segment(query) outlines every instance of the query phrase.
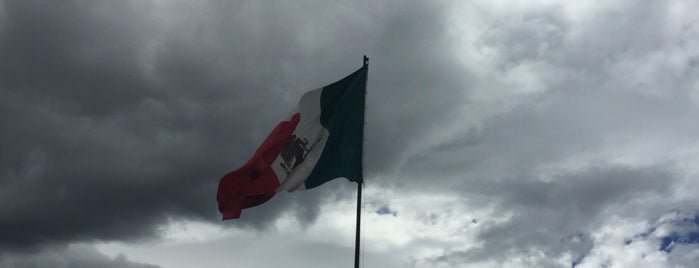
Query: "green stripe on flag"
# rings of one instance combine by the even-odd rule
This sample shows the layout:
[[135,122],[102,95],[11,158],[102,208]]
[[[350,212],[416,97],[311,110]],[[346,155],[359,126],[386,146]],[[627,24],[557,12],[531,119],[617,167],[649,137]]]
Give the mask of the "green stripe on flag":
[[328,130],[328,138],[320,158],[305,183],[306,189],[314,188],[326,182],[339,177],[344,177],[351,181],[358,182],[363,182],[362,167],[362,151],[365,105],[365,92],[367,72],[367,66],[364,66],[350,75],[322,89],[321,98],[321,114],[320,119],[321,125]]

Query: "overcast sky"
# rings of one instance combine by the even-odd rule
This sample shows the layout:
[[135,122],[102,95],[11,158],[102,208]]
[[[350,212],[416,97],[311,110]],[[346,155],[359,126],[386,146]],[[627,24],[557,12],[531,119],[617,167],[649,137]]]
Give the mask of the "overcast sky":
[[691,267],[699,263],[699,26],[699,2],[691,0],[639,1],[221,1],[143,0],[121,1],[48,1],[0,0],[0,268],[76,267],[183,268],[196,267],[352,267],[356,185],[340,178],[313,190],[279,194],[261,206],[244,210],[240,219],[221,222],[215,197],[218,179],[248,159],[269,131],[288,113],[304,92],[334,82],[361,67],[362,55],[369,55],[362,262],[365,267]]

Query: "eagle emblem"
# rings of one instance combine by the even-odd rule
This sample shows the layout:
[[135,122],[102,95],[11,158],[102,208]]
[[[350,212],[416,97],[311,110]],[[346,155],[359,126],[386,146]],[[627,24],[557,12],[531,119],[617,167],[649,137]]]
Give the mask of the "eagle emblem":
[[308,153],[312,148],[308,148],[309,142],[307,138],[300,138],[292,134],[290,138],[285,145],[280,154],[283,160],[283,163],[280,163],[281,167],[286,171],[287,175],[294,169],[304,161]]

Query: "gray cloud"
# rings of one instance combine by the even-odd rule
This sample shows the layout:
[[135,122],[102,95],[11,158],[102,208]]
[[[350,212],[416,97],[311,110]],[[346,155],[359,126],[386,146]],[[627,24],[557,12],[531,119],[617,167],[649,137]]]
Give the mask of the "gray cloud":
[[[218,222],[214,193],[220,176],[244,162],[267,133],[285,115],[303,92],[330,83],[359,67],[363,53],[370,56],[366,159],[370,187],[403,189],[441,195],[456,193],[481,206],[495,205],[513,217],[496,225],[483,215],[473,224],[483,248],[470,250],[444,245],[444,253],[413,258],[414,263],[459,265],[467,259],[487,261],[535,249],[552,258],[530,264],[537,267],[556,266],[554,258],[572,252],[575,259],[594,253],[600,242],[595,235],[611,216],[632,220],[650,219],[676,208],[691,209],[696,200],[681,190],[697,186],[691,169],[699,128],[697,124],[698,83],[696,24],[676,10],[686,4],[673,1],[641,4],[631,0],[593,6],[554,4],[504,7],[486,3],[452,5],[440,3],[362,2],[327,4],[300,2],[211,1],[196,3],[66,1],[57,6],[37,1],[0,1],[0,250],[44,257],[59,251],[45,248],[74,242],[139,241],[158,238],[162,224],[183,219]],[[242,218],[222,226],[267,232],[278,217],[290,211],[303,227],[311,226],[320,214],[319,204],[352,198],[354,186],[340,179],[323,186],[323,190],[279,195],[259,207],[244,211]],[[375,205],[378,213],[393,214],[395,220],[411,215],[405,205],[398,211],[389,199]],[[104,264],[138,265],[98,255]],[[5,254],[20,267],[43,267]],[[420,238],[440,247],[438,239]],[[410,263],[392,260],[384,263]]]
[[139,263],[130,261],[123,255],[119,255],[114,258],[107,256],[88,246],[78,245],[71,245],[71,246],[59,248],[49,248],[40,253],[34,253],[30,254],[26,253],[0,253],[0,266],[8,268],[42,268],[46,267],[65,268],[159,268],[160,266]]
[[540,178],[506,178],[477,185],[469,184],[468,196],[478,204],[484,205],[495,202],[497,209],[496,215],[508,215],[506,222],[488,223],[478,232],[479,241],[483,241],[482,245],[469,250],[453,250],[445,247],[445,254],[433,257],[430,261],[435,264],[443,263],[455,265],[488,261],[504,253],[511,255],[530,255],[543,254],[544,258],[536,262],[539,267],[560,267],[559,258],[564,254],[572,254],[577,262],[583,259],[596,244],[590,236],[611,218],[618,217],[635,219],[645,221],[681,206],[676,203],[659,203],[653,204],[654,200],[660,200],[669,195],[676,181],[675,175],[656,167],[636,168],[614,167],[597,167],[583,172],[560,175],[545,181]]

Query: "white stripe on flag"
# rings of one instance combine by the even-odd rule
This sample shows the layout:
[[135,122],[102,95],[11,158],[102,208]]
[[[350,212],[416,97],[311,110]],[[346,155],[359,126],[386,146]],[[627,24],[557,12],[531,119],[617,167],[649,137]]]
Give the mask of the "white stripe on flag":
[[276,191],[278,192],[283,190],[292,191],[299,189],[305,189],[304,182],[313,170],[323,151],[329,133],[320,123],[320,118],[321,112],[320,101],[322,88],[310,91],[304,94],[299,102],[298,106],[293,109],[291,114],[300,113],[301,119],[293,134],[298,141],[291,145],[293,150],[304,150],[304,157],[301,163],[293,169],[287,175],[287,170],[295,165],[297,160],[295,155],[290,155],[283,152],[273,162],[272,167],[279,180],[280,184]]

